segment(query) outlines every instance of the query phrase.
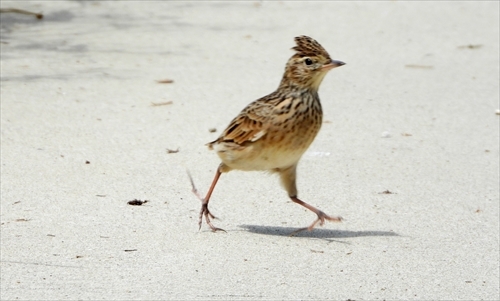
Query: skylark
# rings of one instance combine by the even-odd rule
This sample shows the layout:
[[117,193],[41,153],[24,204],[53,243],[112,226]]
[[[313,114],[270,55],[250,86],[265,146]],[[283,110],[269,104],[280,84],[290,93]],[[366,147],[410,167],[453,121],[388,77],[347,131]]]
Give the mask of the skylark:
[[[343,219],[337,216],[330,216],[299,199],[296,186],[296,175],[297,165],[301,157],[313,141],[319,131],[322,124],[322,109],[318,93],[318,89],[327,72],[334,68],[344,65],[341,61],[332,60],[326,50],[315,40],[307,36],[300,36],[295,38],[296,46],[291,49],[296,52],[287,62],[282,80],[276,91],[251,103],[243,109],[216,140],[207,144],[209,148],[215,150],[222,162],[217,169],[215,176],[205,198],[201,198],[202,204],[199,219],[200,229],[204,215],[207,224],[214,231],[223,230],[214,226],[211,221],[214,217],[208,209],[208,204],[212,193],[221,174],[232,170],[255,171],[267,171],[279,174],[283,186],[292,201],[303,206],[317,214],[317,219],[308,227],[297,230],[293,233],[304,230],[311,230],[318,224],[323,225],[325,220],[339,222]],[[193,191],[198,195],[196,189],[193,183]]]

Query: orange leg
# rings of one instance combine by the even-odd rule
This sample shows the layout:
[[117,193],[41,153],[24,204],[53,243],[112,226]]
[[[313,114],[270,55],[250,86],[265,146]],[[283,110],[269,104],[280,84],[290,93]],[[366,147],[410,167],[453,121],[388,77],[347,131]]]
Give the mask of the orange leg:
[[338,216],[333,217],[326,214],[322,211],[318,209],[313,206],[306,203],[297,198],[297,196],[290,196],[291,200],[296,203],[301,205],[317,214],[318,218],[308,227],[299,229],[291,233],[290,236],[292,236],[298,233],[299,232],[306,230],[311,231],[316,225],[319,222],[320,225],[323,226],[325,221],[326,220],[334,222],[340,222],[342,221],[342,217]]
[[208,206],[209,200],[221,174],[220,168],[217,168],[216,173],[209,190],[205,198],[202,199],[194,185],[194,183],[189,173],[188,174],[190,178],[193,189],[192,190],[195,195],[201,200],[202,204],[199,216],[199,229],[201,229],[202,221],[204,215],[206,222],[214,232],[219,231],[225,231],[224,229],[218,228],[214,226],[211,222],[210,218],[215,219],[217,218],[209,211]]
[[292,236],[301,231],[306,230],[310,231],[315,227],[317,223],[324,224],[325,220],[336,222],[342,221],[342,217],[333,217],[326,214],[313,206],[309,204],[304,202],[297,197],[296,178],[296,164],[288,168],[278,170],[281,179],[281,183],[287,192],[291,200],[296,203],[308,209],[317,214],[318,218],[308,227],[297,230],[291,233],[290,236]]

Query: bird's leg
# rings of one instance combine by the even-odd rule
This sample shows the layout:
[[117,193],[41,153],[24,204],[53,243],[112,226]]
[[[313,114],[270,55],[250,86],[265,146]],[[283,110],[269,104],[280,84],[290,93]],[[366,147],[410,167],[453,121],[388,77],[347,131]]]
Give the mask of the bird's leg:
[[209,200],[219,178],[221,174],[221,172],[219,168],[217,168],[217,170],[211,185],[209,189],[205,198],[201,199],[202,203],[199,219],[199,229],[201,229],[202,219],[204,215],[205,217],[206,222],[214,232],[217,231],[226,231],[224,230],[216,227],[211,223],[210,218],[215,219],[217,218],[209,211],[208,206]]
[[319,222],[321,226],[324,225],[325,220],[334,222],[338,222],[342,221],[342,217],[333,217],[326,214],[322,211],[309,204],[304,202],[297,197],[296,178],[296,164],[286,169],[279,171],[281,182],[285,189],[288,193],[291,200],[296,203],[301,205],[308,209],[317,214],[318,218],[308,227],[299,229],[295,231],[290,234],[292,236],[301,231],[306,230],[311,231],[316,225]]
[[342,221],[342,217],[338,216],[333,217],[326,214],[322,211],[309,204],[304,202],[297,198],[297,196],[290,196],[291,200],[296,203],[301,205],[317,214],[318,218],[308,227],[302,228],[295,231],[290,234],[291,237],[299,232],[306,230],[311,231],[316,225],[319,221],[320,226],[323,226],[325,221],[326,220],[334,222],[340,222]]
[[208,206],[209,200],[219,178],[221,174],[220,167],[218,167],[216,173],[209,190],[205,198],[201,198],[201,197],[196,188],[192,179],[191,175],[188,173],[192,186],[192,192],[201,200],[202,204],[199,216],[199,229],[201,229],[202,221],[204,215],[206,222],[214,232],[219,231],[225,231],[224,229],[218,228],[214,226],[211,222],[210,218],[215,219],[217,218],[209,211]]

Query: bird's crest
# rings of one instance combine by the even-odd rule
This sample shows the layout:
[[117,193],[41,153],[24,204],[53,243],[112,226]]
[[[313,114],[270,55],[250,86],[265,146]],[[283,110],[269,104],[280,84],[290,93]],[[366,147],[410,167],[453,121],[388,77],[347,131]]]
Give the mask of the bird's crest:
[[329,55],[325,49],[315,40],[307,36],[303,35],[298,37],[295,37],[295,41],[297,45],[291,49],[296,51],[295,57],[306,57],[304,56],[312,57],[320,55],[329,60]]

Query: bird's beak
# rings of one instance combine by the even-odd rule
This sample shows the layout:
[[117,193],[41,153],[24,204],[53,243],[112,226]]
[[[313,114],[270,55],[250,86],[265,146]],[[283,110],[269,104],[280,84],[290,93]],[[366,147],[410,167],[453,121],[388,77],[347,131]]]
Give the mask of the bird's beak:
[[327,71],[340,66],[345,65],[345,63],[341,61],[333,60],[331,60],[331,63],[325,65],[320,69]]

